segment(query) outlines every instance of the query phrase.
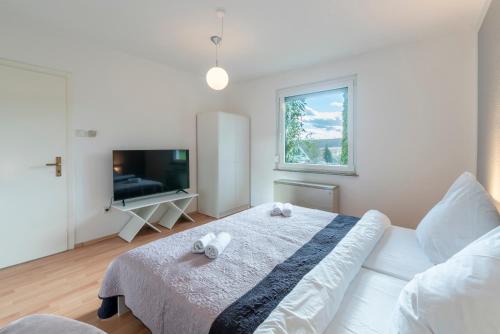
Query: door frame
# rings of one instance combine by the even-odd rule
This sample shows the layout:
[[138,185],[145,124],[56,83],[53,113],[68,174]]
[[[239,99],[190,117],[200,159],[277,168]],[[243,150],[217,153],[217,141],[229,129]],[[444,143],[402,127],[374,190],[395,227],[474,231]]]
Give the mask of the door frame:
[[66,106],[65,110],[66,138],[65,144],[66,148],[65,161],[64,161],[67,181],[67,219],[66,223],[67,227],[67,250],[74,248],[75,242],[75,233],[76,229],[75,220],[75,169],[73,155],[73,151],[74,141],[71,130],[72,118],[72,76],[70,72],[60,70],[42,66],[25,63],[0,57],[0,65],[40,73],[46,74],[63,78],[66,83]]

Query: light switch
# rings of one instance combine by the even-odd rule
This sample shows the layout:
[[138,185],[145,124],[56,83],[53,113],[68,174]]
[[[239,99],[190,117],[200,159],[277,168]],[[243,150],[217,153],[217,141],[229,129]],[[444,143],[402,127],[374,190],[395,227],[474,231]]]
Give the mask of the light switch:
[[78,137],[87,137],[87,132],[86,130],[78,129],[76,130],[75,131],[75,136]]
[[97,131],[95,130],[90,130],[78,129],[76,130],[75,131],[75,136],[78,137],[83,137],[92,138],[96,137],[97,133]]

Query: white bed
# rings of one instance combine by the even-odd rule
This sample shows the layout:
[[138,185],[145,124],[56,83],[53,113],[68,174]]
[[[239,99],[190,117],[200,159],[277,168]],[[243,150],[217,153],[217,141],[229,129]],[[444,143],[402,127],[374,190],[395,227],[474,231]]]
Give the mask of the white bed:
[[[385,333],[401,290],[414,275],[430,266],[416,240],[415,231],[391,226],[389,218],[377,211],[370,210],[349,230],[343,227],[352,218],[295,206],[293,217],[287,218],[270,216],[271,203],[261,205],[218,221],[161,239],[123,254],[109,266],[99,295],[104,299],[102,309],[105,318],[113,315],[116,310],[106,313],[106,303],[122,295],[127,307],[155,333],[227,333],[226,327],[247,333],[323,333],[368,333]],[[265,285],[260,283],[280,263],[285,263],[292,256],[301,257],[298,262],[311,260],[313,252],[302,255],[298,249],[315,250],[303,247],[321,233],[321,245],[330,240],[336,240],[339,229],[343,229],[345,234],[329,253],[297,282],[286,295],[268,298],[269,295],[284,289],[274,289],[278,281],[286,285],[295,270],[289,266],[276,271],[282,276],[286,274],[287,280],[279,279]],[[228,231],[234,239],[217,260],[211,261],[204,256],[191,254],[191,242],[212,231]],[[255,311],[259,306],[281,298],[268,313]],[[261,288],[258,297],[253,287]],[[155,288],[140,289],[144,285]],[[324,233],[331,233],[325,240]],[[327,227],[334,222],[336,227]],[[230,308],[235,303],[239,308]],[[227,316],[228,308],[232,313]]]
[[413,278],[415,274],[425,271],[433,265],[427,257],[418,243],[415,230],[396,226],[390,226],[385,232],[383,236],[363,265],[365,268],[404,280],[409,281]]
[[415,230],[391,225],[386,231],[364,263],[362,268],[348,288],[338,311],[324,334],[388,334],[391,324],[391,319],[397,303],[399,295],[404,286],[412,279],[415,274],[425,271],[433,265],[424,253],[418,243]]
[[[343,295],[369,255],[390,225],[390,220],[383,214],[374,210],[368,211],[359,219],[318,210],[296,207],[291,217],[274,217],[270,215],[273,203],[267,203],[205,225],[199,226],[137,248],[119,256],[110,264],[104,278],[99,295],[103,300],[99,313],[101,318],[108,318],[116,313],[116,299],[121,295],[127,307],[155,334],[180,333],[225,333],[229,332],[256,333],[276,333],[275,328],[283,328],[282,333],[301,332],[306,333],[323,333],[341,304]],[[192,254],[192,243],[207,233],[226,231],[232,236],[232,241],[216,260],[211,260],[201,254]],[[299,278],[302,269],[315,261],[319,261]],[[319,250],[330,249],[327,254]]]
[[401,289],[406,285],[407,281],[396,278],[367,269],[362,268],[346,292],[339,310],[325,332],[325,334],[383,334],[388,333],[390,326],[391,316],[397,302]]

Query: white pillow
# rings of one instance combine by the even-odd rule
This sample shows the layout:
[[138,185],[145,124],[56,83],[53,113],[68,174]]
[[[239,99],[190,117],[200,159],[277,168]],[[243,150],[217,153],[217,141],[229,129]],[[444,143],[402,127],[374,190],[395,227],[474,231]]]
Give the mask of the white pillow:
[[425,272],[417,275],[406,286],[402,291],[399,298],[399,303],[394,313],[392,333],[405,334],[429,334],[436,333],[471,334],[500,333],[500,318],[499,314],[500,306],[500,226],[493,230],[455,255],[445,263],[432,267]]
[[500,224],[500,217],[489,195],[471,173],[465,172],[453,184],[440,202],[433,207],[422,220],[418,226],[416,232],[417,238],[422,248],[431,261],[437,264],[444,262],[467,245]]

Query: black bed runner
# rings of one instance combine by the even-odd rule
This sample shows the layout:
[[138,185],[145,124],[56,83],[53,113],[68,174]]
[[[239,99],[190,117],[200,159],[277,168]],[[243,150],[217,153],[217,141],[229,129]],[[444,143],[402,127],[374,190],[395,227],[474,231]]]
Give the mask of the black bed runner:
[[334,220],[316,234],[290,257],[282,263],[277,265],[263,280],[223,311],[214,321],[210,329],[210,334],[245,333],[253,333],[275,308],[309,271],[313,269],[325,256],[329,254],[358,221],[360,218],[349,216],[338,215]]

